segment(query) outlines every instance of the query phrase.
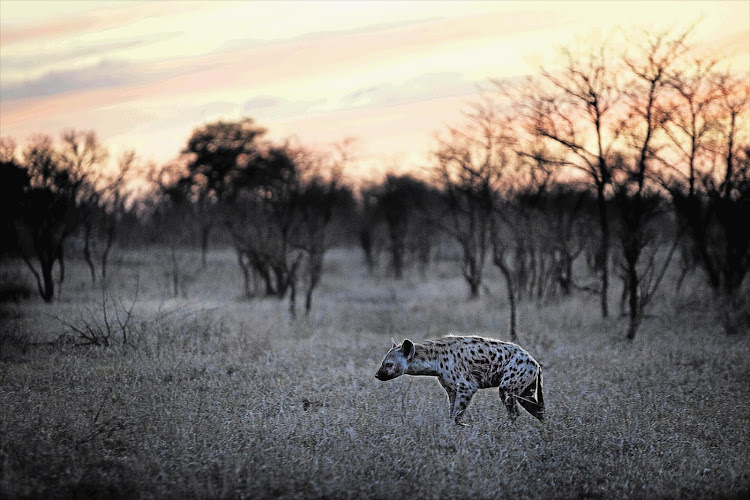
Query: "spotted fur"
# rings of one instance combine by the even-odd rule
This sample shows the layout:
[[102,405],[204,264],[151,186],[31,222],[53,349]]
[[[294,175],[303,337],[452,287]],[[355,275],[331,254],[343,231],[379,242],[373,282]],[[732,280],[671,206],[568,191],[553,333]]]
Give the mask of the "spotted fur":
[[390,380],[404,374],[415,375],[436,376],[448,395],[451,408],[451,418],[460,425],[465,411],[477,389],[498,387],[500,396],[512,421],[518,416],[516,401],[533,416],[542,422],[544,417],[543,380],[541,366],[529,353],[518,345],[493,339],[474,336],[449,336],[416,344],[406,338],[400,346],[393,342],[393,348],[388,352],[375,376],[382,381]]

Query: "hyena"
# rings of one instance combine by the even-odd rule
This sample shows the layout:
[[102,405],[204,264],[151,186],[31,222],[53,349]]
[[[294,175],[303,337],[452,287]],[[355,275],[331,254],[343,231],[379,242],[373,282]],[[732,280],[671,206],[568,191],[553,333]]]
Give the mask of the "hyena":
[[498,387],[500,396],[512,422],[518,415],[516,401],[535,418],[542,421],[545,414],[543,394],[543,380],[541,366],[529,353],[518,345],[493,339],[474,336],[449,336],[416,344],[406,338],[400,346],[393,341],[392,349],[388,352],[375,376],[382,381],[393,379],[403,374],[435,376],[447,393],[451,408],[451,418],[461,426],[464,413],[471,399],[478,389]]

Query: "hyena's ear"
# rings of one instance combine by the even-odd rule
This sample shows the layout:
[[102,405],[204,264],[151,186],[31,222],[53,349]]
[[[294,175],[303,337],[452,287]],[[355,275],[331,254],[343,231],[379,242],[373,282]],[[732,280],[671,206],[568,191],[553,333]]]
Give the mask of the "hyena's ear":
[[401,349],[403,354],[406,358],[408,360],[412,358],[415,352],[415,348],[413,343],[409,340],[405,339],[402,344],[402,345]]
[[397,346],[397,345],[395,341],[392,336],[391,340],[392,342],[392,348],[398,347]]

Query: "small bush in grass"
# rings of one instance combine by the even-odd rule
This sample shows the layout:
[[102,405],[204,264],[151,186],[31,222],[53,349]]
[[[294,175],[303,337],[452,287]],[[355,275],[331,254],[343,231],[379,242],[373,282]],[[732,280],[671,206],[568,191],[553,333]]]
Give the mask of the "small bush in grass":
[[138,293],[138,288],[130,304],[126,305],[121,297],[115,297],[104,287],[101,293],[101,300],[96,304],[82,306],[77,321],[71,322],[58,318],[63,323],[76,335],[80,343],[106,347],[117,338],[123,345],[127,345],[132,332],[133,310],[137,301]]

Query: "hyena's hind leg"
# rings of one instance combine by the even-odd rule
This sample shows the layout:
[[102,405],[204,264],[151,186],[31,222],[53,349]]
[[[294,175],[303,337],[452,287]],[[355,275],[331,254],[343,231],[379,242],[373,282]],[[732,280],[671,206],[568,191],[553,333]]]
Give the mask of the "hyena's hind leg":
[[499,391],[500,398],[505,406],[508,412],[511,422],[515,421],[519,414],[518,408],[516,404],[516,397],[505,390],[501,388]]
[[543,390],[543,379],[541,367],[540,366],[537,375],[532,383],[527,386],[518,399],[518,401],[525,410],[540,421],[544,421],[545,413]]
[[463,418],[465,411],[469,404],[476,390],[469,390],[467,391],[456,391],[455,398],[451,411],[451,418],[459,425],[467,425],[463,422]]

